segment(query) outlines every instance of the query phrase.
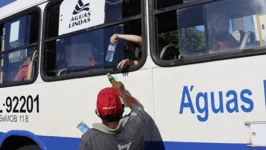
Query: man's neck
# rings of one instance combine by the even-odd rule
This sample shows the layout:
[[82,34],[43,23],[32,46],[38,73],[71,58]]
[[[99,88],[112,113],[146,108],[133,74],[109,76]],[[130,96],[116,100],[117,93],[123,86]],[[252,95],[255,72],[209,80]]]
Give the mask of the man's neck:
[[120,122],[109,122],[103,121],[103,124],[109,128],[112,129],[116,129],[118,127],[119,123]]

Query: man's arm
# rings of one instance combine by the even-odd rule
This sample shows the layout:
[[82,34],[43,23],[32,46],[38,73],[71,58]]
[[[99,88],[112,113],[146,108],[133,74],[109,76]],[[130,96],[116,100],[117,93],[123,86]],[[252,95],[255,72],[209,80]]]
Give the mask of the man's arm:
[[131,66],[138,65],[140,61],[138,60],[133,60],[133,61],[127,58],[127,59],[122,60],[117,66],[117,68],[122,68],[126,66]]
[[[120,97],[122,97],[123,100],[130,109],[132,109],[132,111],[131,115],[134,117],[138,117],[140,118],[142,122],[148,122],[152,120],[151,116],[144,110],[144,108],[140,102],[133,97],[125,93],[125,89],[124,85],[120,82],[118,82],[117,87],[114,88],[116,88],[118,92]],[[138,115],[135,115],[136,114]]]
[[132,109],[132,106],[135,104],[139,103],[136,99],[129,95],[125,93],[125,89],[124,85],[120,82],[118,82],[117,87],[113,87],[118,91],[120,98],[121,96],[123,100],[130,109]]

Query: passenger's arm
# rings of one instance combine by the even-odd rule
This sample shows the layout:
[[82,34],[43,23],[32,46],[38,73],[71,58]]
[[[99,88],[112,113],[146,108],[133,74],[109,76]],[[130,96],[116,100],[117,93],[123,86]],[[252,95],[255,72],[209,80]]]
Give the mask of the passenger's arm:
[[125,59],[121,61],[117,66],[117,68],[122,68],[126,66],[131,66],[138,65],[140,61],[139,60],[135,60]]
[[114,34],[111,38],[111,42],[113,43],[117,43],[118,39],[121,39],[135,43],[136,43],[140,46],[142,46],[142,37],[137,35],[123,34]]

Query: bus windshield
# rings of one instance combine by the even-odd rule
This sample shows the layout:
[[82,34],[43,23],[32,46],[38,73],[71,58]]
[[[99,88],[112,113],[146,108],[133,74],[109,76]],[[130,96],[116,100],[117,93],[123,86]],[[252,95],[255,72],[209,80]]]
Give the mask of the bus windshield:
[[192,57],[201,55],[225,52],[236,52],[245,49],[260,47],[264,46],[266,43],[266,29],[265,31],[266,16],[265,14],[266,0],[224,0],[205,4],[197,5],[179,10],[176,11],[177,15],[178,29],[178,35],[179,49],[181,56],[186,57]]

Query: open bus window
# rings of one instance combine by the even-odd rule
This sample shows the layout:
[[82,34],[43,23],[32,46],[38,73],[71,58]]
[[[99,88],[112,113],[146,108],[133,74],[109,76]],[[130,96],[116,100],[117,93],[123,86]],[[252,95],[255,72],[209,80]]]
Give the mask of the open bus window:
[[0,27],[1,35],[1,53],[0,51],[1,58],[0,69],[1,67],[0,78],[0,84],[3,85],[16,84],[17,82],[22,83],[25,81],[31,81],[37,74],[37,56],[39,28],[39,12],[32,12],[27,15],[14,19],[8,21],[3,23]]
[[[141,52],[139,52],[131,46],[132,42],[128,42],[124,40],[120,40],[116,46],[116,49],[112,63],[105,60],[108,47],[110,43],[110,39],[114,33],[121,34],[134,34],[141,35],[140,20],[136,20],[125,23],[105,28],[102,28],[72,36],[52,41],[46,43],[45,53],[46,71],[46,76],[60,76],[66,74],[70,74],[80,72],[95,71],[99,71],[110,68],[116,68],[119,63],[123,60],[127,58],[134,60],[138,59]],[[133,31],[137,28],[139,28],[139,31]]]
[[[121,20],[121,23],[119,23],[105,27],[97,27],[92,30],[80,32],[76,34],[72,34],[72,31],[68,32],[68,36],[58,37],[58,30],[59,26],[53,23],[58,22],[60,10],[60,3],[51,6],[48,10],[46,33],[46,38],[49,39],[45,42],[44,57],[44,75],[47,77],[58,77],[63,75],[88,74],[94,72],[100,72],[107,69],[112,70],[117,69],[118,64],[124,60],[141,60],[141,46],[120,37],[117,44],[112,62],[106,61],[107,51],[112,37],[116,34],[125,35],[133,35],[142,36],[141,20],[141,16],[136,16],[132,19],[128,18],[129,22],[122,21],[123,17],[129,17],[140,14],[140,0],[119,1],[110,1],[105,1],[105,10],[117,9],[118,12],[123,11],[120,13],[116,13],[112,18],[110,13],[105,12],[105,23]],[[131,5],[137,8],[135,11],[127,11],[131,9],[125,9]],[[64,33],[66,31],[60,30]]]
[[[264,46],[266,39],[265,40],[263,25],[266,19],[265,15],[266,0],[247,0],[244,4],[242,0],[225,0],[221,1],[218,1],[196,5],[178,10],[163,13],[156,15],[158,29],[157,38],[158,36],[157,53],[161,59],[167,60],[171,60],[180,58],[193,57],[205,55],[223,53],[240,52],[245,49],[260,47]],[[173,46],[169,46],[169,44],[173,44],[175,48]],[[172,16],[170,17],[162,17],[164,16]],[[169,33],[167,37],[165,33]]]

